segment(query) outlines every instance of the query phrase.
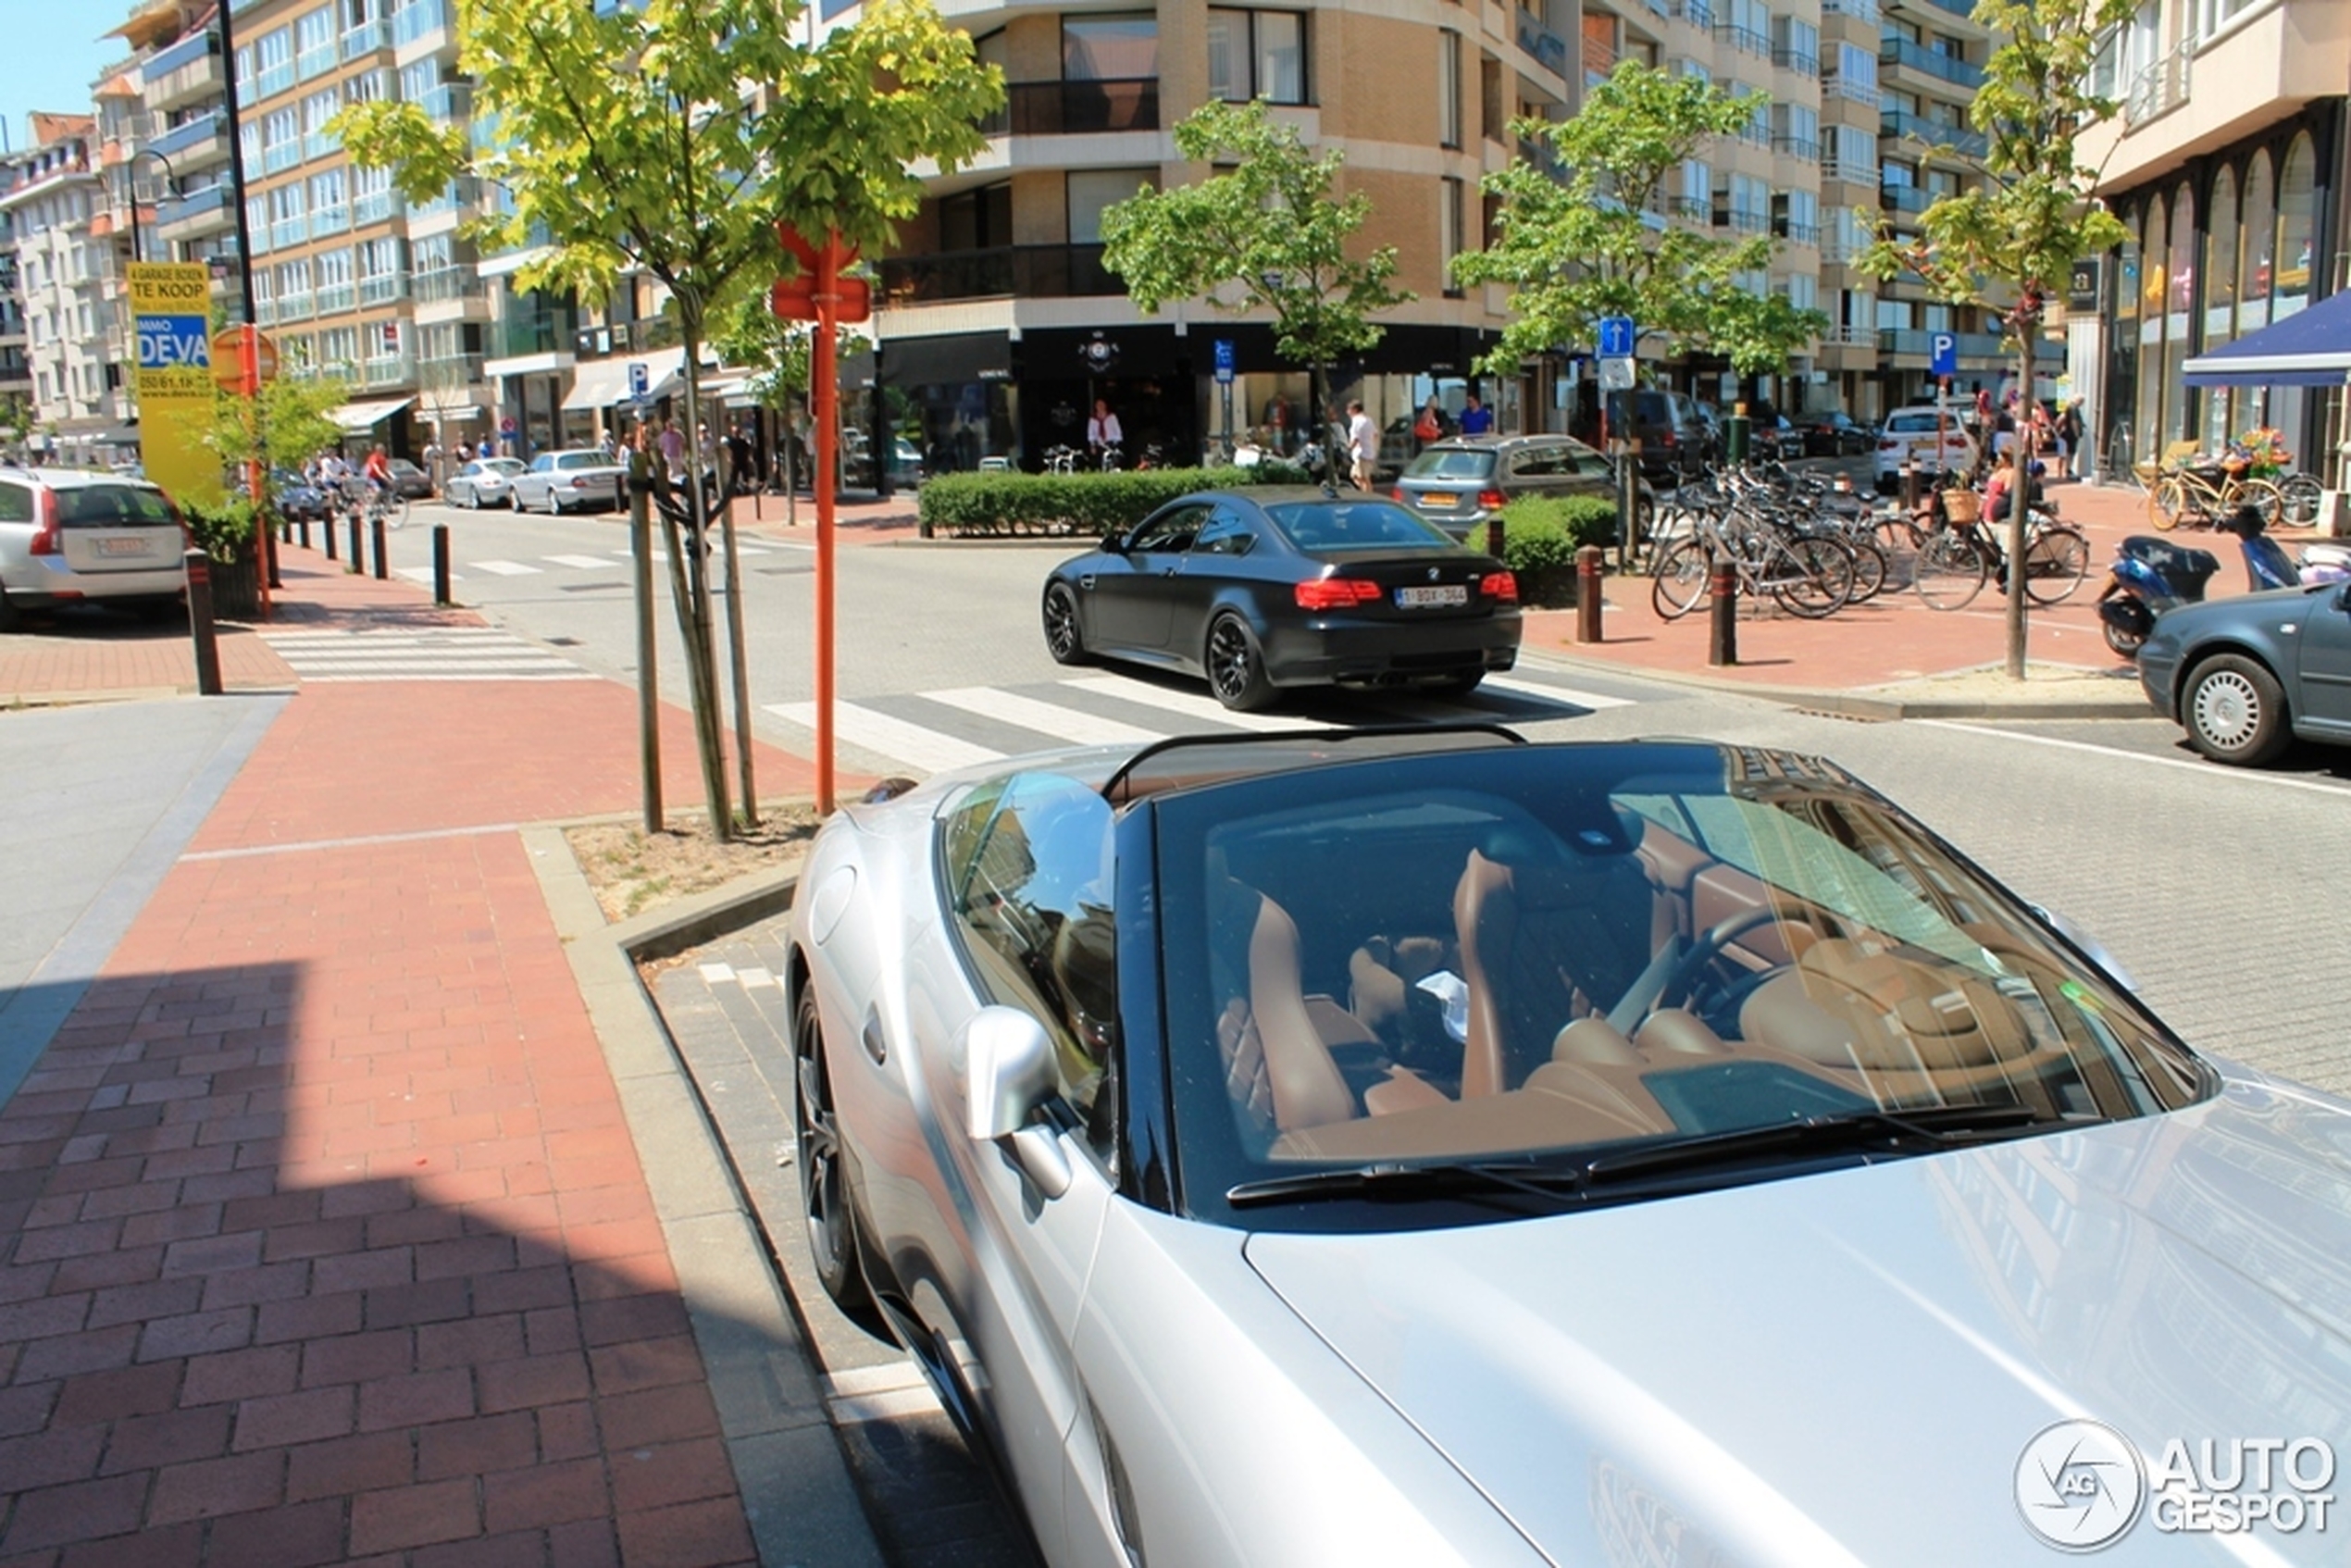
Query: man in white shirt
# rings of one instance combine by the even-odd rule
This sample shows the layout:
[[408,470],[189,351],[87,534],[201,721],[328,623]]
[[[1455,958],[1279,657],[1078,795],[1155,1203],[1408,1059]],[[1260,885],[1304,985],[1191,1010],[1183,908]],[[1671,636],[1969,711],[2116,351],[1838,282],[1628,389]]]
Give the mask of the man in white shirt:
[[1351,477],[1356,489],[1368,492],[1373,489],[1373,468],[1378,443],[1377,429],[1358,399],[1349,402],[1348,437],[1351,460]]
[[1097,399],[1087,429],[1087,443],[1089,450],[1098,459],[1104,457],[1107,449],[1122,446],[1124,434],[1117,416],[1112,412],[1106,400]]

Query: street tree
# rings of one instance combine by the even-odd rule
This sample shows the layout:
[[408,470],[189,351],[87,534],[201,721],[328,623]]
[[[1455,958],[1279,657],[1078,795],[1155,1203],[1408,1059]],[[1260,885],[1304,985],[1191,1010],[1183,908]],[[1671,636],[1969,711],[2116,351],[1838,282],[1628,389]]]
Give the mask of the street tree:
[[1233,313],[1271,314],[1278,355],[1311,370],[1317,427],[1328,402],[1328,371],[1336,360],[1375,347],[1386,330],[1373,316],[1416,297],[1391,286],[1398,255],[1392,245],[1350,257],[1348,244],[1372,213],[1368,193],[1335,194],[1345,155],[1336,148],[1318,154],[1258,100],[1243,106],[1213,101],[1188,116],[1173,131],[1177,152],[1189,163],[1231,167],[1191,184],[1140,192],[1102,213],[1103,265],[1121,278],[1138,308],[1152,316],[1171,301],[1204,296],[1214,308]]
[[[1980,305],[1998,314],[2015,352],[2021,414],[2033,407],[2035,354],[2046,300],[2068,278],[2074,260],[2109,250],[2126,239],[2126,229],[2094,197],[2098,170],[2082,164],[2076,143],[2083,129],[2117,112],[2117,104],[2092,92],[2092,66],[2103,33],[2129,20],[2137,0],[1979,0],[1973,19],[2003,43],[1991,54],[1969,115],[1986,147],[1969,181],[1959,193],[1939,199],[1920,214],[1917,237],[1899,236],[1881,221],[1878,239],[1859,260],[1859,269],[1882,280],[1912,273],[1944,302]],[[2027,670],[2027,624],[2021,581],[2025,570],[2026,505],[2010,505],[2006,541],[2009,578],[2006,607],[2006,669],[2009,678],[2022,680]],[[2033,423],[2020,418],[2017,448],[2021,474],[2033,459]]]
[[1511,322],[1480,367],[1496,375],[1513,374],[1524,360],[1564,346],[1590,348],[1602,317],[1630,317],[1645,339],[1661,339],[1670,354],[1699,350],[1725,356],[1742,375],[1785,370],[1790,355],[1827,327],[1826,317],[1745,285],[1742,277],[1765,272],[1777,246],[1768,232],[1727,240],[1673,220],[1668,180],[1716,138],[1736,135],[1763,109],[1761,94],[1736,96],[1701,78],[1669,73],[1629,59],[1591,90],[1580,113],[1565,120],[1520,119],[1513,128],[1520,141],[1540,150],[1485,177],[1482,189],[1500,204],[1490,246],[1455,258],[1453,278],[1464,286],[1499,281],[1511,287]]
[[[460,179],[481,180],[504,198],[468,232],[488,250],[534,249],[515,284],[603,299],[628,275],[649,276],[667,292],[683,344],[687,453],[700,451],[702,357],[713,314],[733,292],[755,292],[793,266],[776,231],[779,222],[878,250],[922,202],[921,162],[951,173],[985,149],[978,122],[1003,101],[1001,71],[978,62],[969,36],[944,25],[927,0],[876,0],[853,25],[808,43],[797,0],[644,0],[641,5],[601,8],[575,0],[455,0],[459,70],[474,81],[476,124],[437,125],[415,104],[373,103],[347,109],[336,124],[360,165],[389,168],[411,200],[431,199]],[[683,548],[669,522],[672,595],[687,646],[697,739],[714,835],[731,835],[703,551]],[[701,484],[686,485],[691,531],[701,539],[708,503]]]

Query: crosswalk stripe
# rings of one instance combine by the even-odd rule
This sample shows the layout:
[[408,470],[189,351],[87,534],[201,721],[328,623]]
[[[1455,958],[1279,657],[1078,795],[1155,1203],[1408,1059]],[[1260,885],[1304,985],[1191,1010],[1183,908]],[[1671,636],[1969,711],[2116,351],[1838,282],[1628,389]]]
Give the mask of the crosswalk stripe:
[[598,678],[591,672],[541,645],[496,628],[451,627],[405,631],[353,630],[263,633],[267,644],[305,681],[551,679]]
[[1195,720],[1204,720],[1219,726],[1268,732],[1312,727],[1296,718],[1241,713],[1226,709],[1212,698],[1170,690],[1147,682],[1114,677],[1088,677],[1064,682],[1076,689],[1173,712]]
[[542,571],[541,567],[505,560],[482,560],[469,563],[475,568],[500,576],[537,575]]
[[591,569],[610,567],[622,564],[606,558],[581,554],[554,554],[543,558],[548,561],[563,566],[582,569]]
[[1508,677],[1489,675],[1483,683],[1484,687],[1596,710],[1633,705],[1632,700]]
[[[835,702],[835,738],[889,758],[938,772],[1000,759],[1007,753],[947,735],[853,703]],[[765,711],[812,729],[815,724],[815,703],[802,703],[765,704]]]
[[1038,700],[996,688],[977,687],[921,692],[923,698],[1076,744],[1149,743],[1163,738],[1164,734],[1078,710]]

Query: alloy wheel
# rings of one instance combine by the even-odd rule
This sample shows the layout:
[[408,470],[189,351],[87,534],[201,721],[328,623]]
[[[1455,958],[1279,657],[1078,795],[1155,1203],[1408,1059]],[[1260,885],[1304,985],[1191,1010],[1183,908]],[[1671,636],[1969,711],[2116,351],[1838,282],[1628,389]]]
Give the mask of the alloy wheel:
[[796,1079],[796,1144],[808,1238],[818,1270],[829,1288],[846,1268],[846,1228],[842,1222],[845,1196],[838,1132],[824,1059],[821,1025],[812,985],[802,984],[797,1005],[794,1036]]

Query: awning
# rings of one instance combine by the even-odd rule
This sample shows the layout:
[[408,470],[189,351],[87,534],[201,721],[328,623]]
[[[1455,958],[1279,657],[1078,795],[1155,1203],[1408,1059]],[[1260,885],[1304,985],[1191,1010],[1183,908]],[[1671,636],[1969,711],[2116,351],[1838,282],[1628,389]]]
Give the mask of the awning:
[[413,396],[397,399],[345,403],[329,411],[328,417],[346,432],[356,433],[367,430],[413,404]]
[[675,374],[683,362],[683,349],[675,347],[648,353],[580,362],[574,367],[574,383],[559,405],[564,412],[603,409],[629,400],[629,367],[633,363],[644,365],[651,396],[659,396],[658,389],[665,379]]
[[[683,358],[681,353],[677,363],[670,367],[668,374],[656,381],[649,395],[653,401],[665,398],[681,399],[684,394]],[[722,387],[730,382],[739,383],[742,373],[725,371],[715,365],[705,365],[701,371],[700,392],[705,397],[718,394]],[[731,391],[724,395],[735,395]]]
[[441,428],[482,417],[483,411],[479,406],[471,404],[448,407],[429,407],[424,414],[426,417]]
[[2339,386],[2351,378],[2351,291],[2337,293],[2236,341],[2186,361],[2183,373],[2186,385],[2197,387],[2245,385],[2298,386]]

